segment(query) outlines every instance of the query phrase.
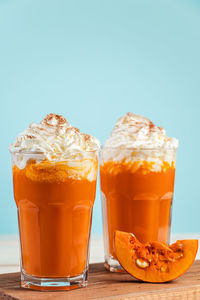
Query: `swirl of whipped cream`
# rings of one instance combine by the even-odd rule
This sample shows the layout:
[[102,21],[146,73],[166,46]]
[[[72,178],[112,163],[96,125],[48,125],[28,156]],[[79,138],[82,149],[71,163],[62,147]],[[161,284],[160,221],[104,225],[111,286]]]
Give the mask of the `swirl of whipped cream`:
[[79,129],[72,127],[68,121],[62,116],[54,114],[48,114],[39,124],[35,123],[30,124],[28,128],[22,133],[18,136],[15,142],[11,144],[9,148],[11,152],[16,152],[21,153],[25,152],[29,153],[32,158],[34,153],[41,154],[41,160],[46,158],[51,161],[58,161],[70,159],[83,159],[89,152],[98,151],[100,147],[100,142],[94,137],[88,134],[81,133]]
[[[124,159],[129,160],[146,160],[155,162],[154,166],[161,165],[163,161],[171,162],[175,160],[176,150],[178,146],[178,140],[174,138],[167,137],[165,129],[157,126],[151,122],[148,118],[134,114],[130,112],[119,118],[110,136],[105,143],[103,150],[104,160],[109,160],[120,161]],[[132,157],[130,149],[137,149],[135,158]]]
[[148,118],[134,114],[129,112],[120,118],[117,122],[110,136],[105,143],[105,147],[116,147],[137,148],[135,149],[142,148],[146,148],[150,149],[155,148],[169,148],[173,149],[178,147],[178,140],[174,138],[167,137],[166,132],[162,127],[159,127],[152,123]]

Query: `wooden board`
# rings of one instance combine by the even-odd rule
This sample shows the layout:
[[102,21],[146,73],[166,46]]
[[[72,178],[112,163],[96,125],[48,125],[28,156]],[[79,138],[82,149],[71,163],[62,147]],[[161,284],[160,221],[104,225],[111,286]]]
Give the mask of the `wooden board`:
[[43,292],[20,289],[20,274],[16,273],[4,274],[0,275],[0,299],[9,300],[15,299],[26,300],[65,300],[74,300],[97,299],[120,300],[124,299],[131,300],[129,299],[140,300],[169,300],[200,299],[200,261],[196,261],[190,269],[181,277],[171,283],[155,284],[144,283],[133,279],[130,275],[119,273],[111,273],[105,270],[102,263],[90,265],[89,282],[87,287],[70,291],[60,292]]

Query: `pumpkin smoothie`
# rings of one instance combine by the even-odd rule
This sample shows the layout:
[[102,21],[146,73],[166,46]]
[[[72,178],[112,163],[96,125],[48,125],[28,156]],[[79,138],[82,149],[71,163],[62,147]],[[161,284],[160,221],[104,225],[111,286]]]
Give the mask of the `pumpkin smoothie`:
[[131,232],[142,242],[159,241],[165,243],[169,242],[171,223],[171,211],[174,187],[176,150],[179,142],[174,138],[168,138],[164,129],[155,125],[148,119],[131,113],[128,113],[119,119],[110,137],[106,142],[101,152],[100,173],[104,230],[105,264],[106,268],[112,271],[118,271],[122,270],[116,258],[113,240],[115,230],[119,230],[127,232]]
[[50,114],[39,124],[31,124],[25,132],[19,135],[16,141],[10,148],[12,155],[14,196],[18,211],[19,230],[21,246],[21,275],[23,287],[45,290],[64,290],[84,286],[87,281],[89,244],[92,213],[96,190],[97,154],[100,142],[90,135],[83,134],[77,129],[73,127],[61,116]]

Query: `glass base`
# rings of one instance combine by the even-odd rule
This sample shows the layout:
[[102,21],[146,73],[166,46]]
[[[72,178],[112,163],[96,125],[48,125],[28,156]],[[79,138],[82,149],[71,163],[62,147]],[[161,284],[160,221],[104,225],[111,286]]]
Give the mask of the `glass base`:
[[62,291],[75,289],[87,286],[88,273],[88,269],[82,274],[74,277],[54,278],[44,278],[27,275],[24,271],[23,269],[21,272],[21,287],[23,288],[42,291]]
[[126,273],[126,272],[119,263],[117,259],[114,259],[111,255],[109,258],[105,258],[105,262],[104,265],[107,270],[111,272],[115,272]]

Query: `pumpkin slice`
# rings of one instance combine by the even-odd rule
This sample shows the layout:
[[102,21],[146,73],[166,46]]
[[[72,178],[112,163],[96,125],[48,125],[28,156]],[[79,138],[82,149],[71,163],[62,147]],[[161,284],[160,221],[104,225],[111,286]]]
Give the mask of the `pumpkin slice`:
[[115,231],[114,243],[115,247],[115,252],[119,262],[124,269],[134,277],[143,281],[150,282],[165,282],[173,280],[180,276],[187,271],[194,261],[197,253],[198,247],[198,240],[179,240],[175,243],[169,246],[157,241],[143,244],[139,242],[133,234],[120,231]]

